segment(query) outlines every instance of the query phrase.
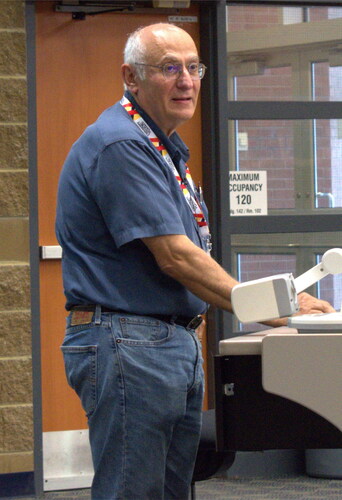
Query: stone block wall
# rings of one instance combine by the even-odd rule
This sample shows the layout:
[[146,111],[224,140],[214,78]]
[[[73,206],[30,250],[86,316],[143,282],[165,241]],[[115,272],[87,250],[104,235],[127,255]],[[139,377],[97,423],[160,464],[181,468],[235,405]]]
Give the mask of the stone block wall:
[[24,5],[24,0],[0,0],[0,7],[0,374],[0,473],[33,471],[33,443],[31,353],[30,294],[29,241],[28,216],[28,173],[26,43]]

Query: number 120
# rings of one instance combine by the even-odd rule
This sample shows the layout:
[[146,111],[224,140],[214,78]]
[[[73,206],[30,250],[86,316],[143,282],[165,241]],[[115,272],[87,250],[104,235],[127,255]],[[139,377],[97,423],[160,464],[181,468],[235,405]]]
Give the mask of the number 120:
[[251,195],[247,195],[243,194],[244,195],[238,195],[236,196],[237,202],[240,205],[250,205],[252,201],[252,199]]

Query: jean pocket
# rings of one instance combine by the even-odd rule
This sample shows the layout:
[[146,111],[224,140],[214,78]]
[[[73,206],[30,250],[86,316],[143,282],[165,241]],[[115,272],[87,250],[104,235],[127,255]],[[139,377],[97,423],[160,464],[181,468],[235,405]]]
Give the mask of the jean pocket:
[[128,316],[119,317],[119,324],[120,332],[117,341],[132,345],[157,345],[164,342],[169,338],[171,329],[169,324],[156,319],[137,316],[132,317]]
[[94,412],[97,402],[97,393],[96,389],[97,385],[97,346],[66,346],[62,345],[61,349],[64,358],[65,370],[68,383],[76,392],[80,399],[87,416],[88,417]]

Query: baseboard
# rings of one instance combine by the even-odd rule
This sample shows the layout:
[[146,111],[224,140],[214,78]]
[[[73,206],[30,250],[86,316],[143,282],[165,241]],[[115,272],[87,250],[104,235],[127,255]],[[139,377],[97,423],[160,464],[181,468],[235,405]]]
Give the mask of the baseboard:
[[24,472],[4,474],[0,474],[0,498],[7,499],[11,497],[29,495],[34,495],[35,491],[34,482],[34,472],[33,471],[29,472]]

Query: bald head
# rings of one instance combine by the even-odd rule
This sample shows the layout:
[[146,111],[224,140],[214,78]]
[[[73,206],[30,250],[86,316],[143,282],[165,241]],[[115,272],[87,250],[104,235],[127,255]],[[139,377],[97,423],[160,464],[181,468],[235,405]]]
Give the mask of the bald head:
[[[171,42],[176,48],[186,40],[187,44],[192,44],[194,52],[197,53],[196,47],[190,35],[184,30],[174,25],[166,23],[157,23],[139,28],[128,37],[124,51],[124,63],[132,65],[136,62],[148,63],[158,58],[159,53],[163,52],[163,47]],[[135,69],[140,78],[145,78],[145,70],[143,66],[140,66]]]
[[169,41],[170,38],[174,38],[177,40],[181,37],[185,37],[192,40],[189,34],[184,30],[174,25],[166,23],[157,23],[145,27],[138,30],[140,37],[141,42],[147,45],[151,43],[165,42],[165,40]]

